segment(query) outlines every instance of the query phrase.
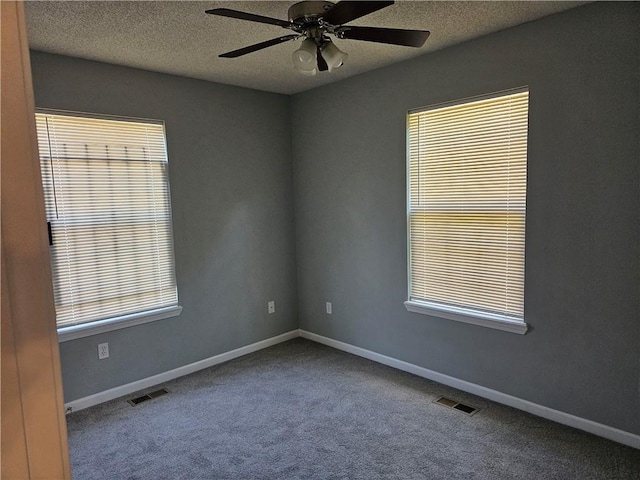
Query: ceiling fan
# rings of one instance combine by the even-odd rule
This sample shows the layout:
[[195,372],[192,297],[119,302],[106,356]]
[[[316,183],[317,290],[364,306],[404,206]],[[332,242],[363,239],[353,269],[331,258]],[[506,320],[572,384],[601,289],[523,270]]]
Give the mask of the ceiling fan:
[[393,4],[393,1],[343,1],[335,4],[328,1],[303,1],[292,5],[288,10],[288,20],[282,20],[225,8],[218,8],[205,11],[209,14],[274,25],[296,32],[219,55],[224,58],[234,58],[285,42],[305,37],[300,48],[293,53],[294,67],[303,74],[314,75],[319,71],[330,71],[341,66],[348,55],[337,48],[330,39],[329,34],[338,38],[416,47],[421,47],[430,35],[429,31],[353,26],[344,24]]

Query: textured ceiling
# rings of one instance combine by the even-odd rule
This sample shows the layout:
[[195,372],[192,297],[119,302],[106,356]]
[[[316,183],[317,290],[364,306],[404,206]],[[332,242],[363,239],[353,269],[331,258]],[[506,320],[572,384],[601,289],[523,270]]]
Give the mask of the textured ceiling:
[[30,47],[37,50],[268,91],[292,94],[355,75],[565,10],[589,2],[511,2],[402,1],[350,23],[354,25],[428,30],[432,32],[424,47],[420,49],[350,40],[336,40],[335,44],[349,55],[343,67],[332,72],[321,72],[313,77],[301,75],[292,68],[291,55],[299,43],[288,42],[234,59],[218,58],[219,54],[291,33],[281,27],[204,14],[210,8],[224,7],[286,20],[288,7],[296,2],[274,1],[215,1],[203,2],[181,1],[37,1],[25,3]]

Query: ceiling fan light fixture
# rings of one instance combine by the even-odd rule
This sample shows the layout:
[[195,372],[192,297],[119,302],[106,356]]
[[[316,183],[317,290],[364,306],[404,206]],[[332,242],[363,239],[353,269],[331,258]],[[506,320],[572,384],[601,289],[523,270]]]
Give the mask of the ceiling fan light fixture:
[[293,52],[293,62],[295,69],[306,75],[316,75],[316,68],[317,56],[316,51],[317,49],[315,41],[311,38],[307,38],[302,43],[298,49]]
[[329,39],[323,46],[321,50],[321,54],[327,64],[329,72],[342,66],[345,60],[348,56],[348,54],[342,51],[337,47]]
[[313,76],[317,74],[317,69],[315,68],[311,70],[298,70],[298,72],[303,74],[304,75],[309,76]]

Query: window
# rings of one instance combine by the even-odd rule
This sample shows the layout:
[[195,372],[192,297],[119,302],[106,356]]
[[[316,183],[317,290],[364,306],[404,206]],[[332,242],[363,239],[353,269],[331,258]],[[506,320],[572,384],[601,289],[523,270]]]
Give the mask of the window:
[[163,122],[40,111],[36,115],[37,131],[47,219],[50,231],[51,257],[58,331],[61,341],[180,314],[174,268],[171,213],[164,128]]
[[520,333],[526,333],[523,308],[528,107],[528,88],[431,107],[408,113],[408,219],[409,241],[409,300],[405,303],[407,310]]

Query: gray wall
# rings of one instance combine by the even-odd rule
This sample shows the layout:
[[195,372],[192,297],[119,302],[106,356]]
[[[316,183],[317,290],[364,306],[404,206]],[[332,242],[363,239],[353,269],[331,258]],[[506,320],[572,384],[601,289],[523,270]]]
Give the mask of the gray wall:
[[[65,400],[69,401],[159,373],[297,328],[297,309],[291,161],[289,97],[32,51],[32,66],[37,107],[160,119],[166,123],[179,301],[184,312],[178,317],[62,343],[61,353]],[[98,361],[96,344],[109,341],[110,359]],[[276,314],[267,315],[268,300],[276,300]]]
[[[294,179],[300,328],[362,347],[549,407],[638,434],[640,430],[639,368],[640,362],[639,257],[639,7],[638,3],[589,5],[292,97]],[[532,329],[524,336],[407,312],[402,304],[407,297],[406,263],[405,131],[406,113],[408,109],[525,85],[530,86],[530,115],[527,214],[525,316]],[[324,301],[333,301],[333,315],[324,314]]]

